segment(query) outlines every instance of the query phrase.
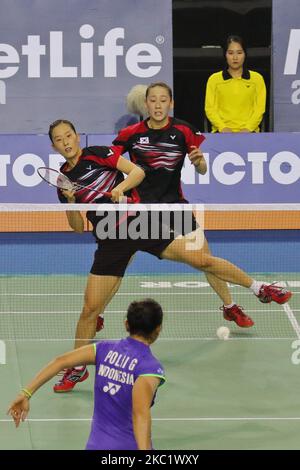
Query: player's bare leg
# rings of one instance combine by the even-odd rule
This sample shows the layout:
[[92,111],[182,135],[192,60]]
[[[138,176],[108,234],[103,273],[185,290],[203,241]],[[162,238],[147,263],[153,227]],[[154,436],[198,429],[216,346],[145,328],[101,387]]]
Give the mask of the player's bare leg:
[[115,294],[120,286],[122,279],[121,277],[113,276],[102,276],[90,274],[89,275],[85,292],[83,309],[78,322],[76,331],[75,348],[88,344],[90,339],[94,338],[96,331],[96,326],[98,315],[102,313],[107,305]]
[[203,248],[203,243],[198,249],[194,242],[194,249],[190,249],[191,239],[191,235],[196,239],[196,231],[191,234],[175,239],[161,254],[161,258],[186,263],[195,268],[203,271],[206,273],[213,274],[224,281],[231,282],[242,286],[246,288],[250,288],[262,303],[269,303],[273,301],[279,304],[284,304],[290,299],[292,293],[280,286],[274,284],[268,284],[254,280],[239,268],[228,261],[221,258],[215,257],[208,253]]
[[[104,327],[104,312],[106,307],[110,302],[113,297],[118,290],[121,282],[122,282],[122,278],[119,278],[119,282],[115,285],[114,289],[112,290],[110,295],[106,300],[106,302],[101,311],[99,311],[96,324],[96,332],[97,332],[101,331]],[[132,255],[128,263],[127,267],[130,265],[134,257],[134,255]]]
[[[205,272],[205,276],[206,276],[208,282],[212,288],[220,298],[222,301],[224,305],[230,305],[232,302],[232,297],[228,287],[227,283],[221,279],[217,277],[212,273]],[[212,255],[211,254],[207,240],[205,238],[203,248],[204,252],[210,255]]]
[[[223,302],[223,306],[219,308],[223,311],[224,320],[225,319],[228,321],[234,321],[239,327],[244,328],[248,328],[253,326],[254,322],[244,311],[242,307],[233,302],[231,294],[227,283],[214,275],[214,274],[205,272],[205,275],[209,284]],[[207,240],[204,240],[203,250],[207,253],[211,255]]]
[[250,289],[250,287],[253,281],[245,272],[228,261],[221,258],[215,257],[213,256],[202,248],[194,250],[190,249],[187,249],[187,243],[191,243],[191,239],[186,236],[181,238],[176,239],[162,252],[161,257],[164,259],[186,263],[195,268],[204,271],[205,273],[212,274],[216,277],[224,281],[231,282]]
[[[85,292],[84,303],[83,309],[78,322],[76,332],[75,349],[89,343],[91,339],[95,337],[97,320],[99,312],[103,311],[105,307],[109,302],[120,286],[122,278],[114,276],[102,276],[90,274],[88,278],[87,284]],[[59,393],[64,393],[72,391],[74,387],[77,383],[85,381],[89,377],[89,372],[84,364],[79,365],[76,367],[63,371],[63,376],[53,387],[54,392]]]
[[104,313],[105,309],[112,299],[117,291],[118,291],[120,285],[122,281],[122,278],[119,278],[119,281],[115,286],[111,292],[109,296],[106,300],[106,302],[101,311],[99,311],[96,323],[96,332],[97,332],[101,331],[104,327]]

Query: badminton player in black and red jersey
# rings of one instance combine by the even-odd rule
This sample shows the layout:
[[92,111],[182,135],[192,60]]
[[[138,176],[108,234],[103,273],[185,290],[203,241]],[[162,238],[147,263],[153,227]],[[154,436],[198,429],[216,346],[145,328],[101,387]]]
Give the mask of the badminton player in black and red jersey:
[[[130,237],[98,240],[99,247],[95,254],[95,259],[88,278],[83,309],[77,325],[76,333],[75,348],[88,344],[95,335],[98,316],[102,313],[118,289],[131,258],[138,251],[145,251],[162,259],[167,259],[185,263],[214,277],[209,279],[212,285],[225,281],[240,285],[251,289],[262,302],[269,302],[286,303],[292,294],[279,287],[267,285],[252,279],[244,272],[226,260],[212,256],[206,246],[197,250],[187,250],[187,245],[191,240],[191,228],[180,227],[180,233],[171,230],[167,238],[161,234],[157,238],[153,237],[134,239]],[[65,157],[67,164],[63,164],[62,171],[73,181],[82,182],[93,171],[97,169],[108,181],[116,175],[115,183],[100,190],[112,192],[112,199],[117,202],[122,194],[142,181],[144,177],[144,170],[130,162],[124,162],[120,156],[123,150],[120,145],[111,147],[94,147],[81,149],[79,138],[72,124],[66,121],[57,121],[50,127],[49,134],[54,148]],[[63,377],[54,387],[54,392],[67,392],[72,390],[77,383],[84,380],[89,376],[86,367],[80,366],[66,371]],[[74,191],[63,191],[60,200],[68,203],[83,202],[102,202],[106,199],[102,196],[89,194],[89,188]],[[171,105],[171,98],[168,100],[162,99],[163,104],[153,106],[155,118],[146,131],[152,130],[156,132],[155,123],[164,117],[169,123],[168,112]],[[84,223],[80,212],[66,211],[70,225],[76,232],[82,232],[84,228]],[[205,163],[201,153],[194,143],[189,150],[189,157],[200,171],[205,171]],[[129,176],[123,181],[119,180],[118,171],[126,172]],[[94,227],[94,234],[97,235],[97,220],[91,217],[90,219]],[[93,186],[93,179],[100,182],[97,171],[88,183]],[[147,172],[147,167],[143,163],[141,167]],[[227,317],[228,321],[236,319]],[[156,195],[161,191],[158,187]],[[227,286],[223,283],[222,290]],[[136,199],[136,194],[130,195]],[[172,136],[177,135],[172,131]],[[155,192],[157,187],[153,186]]]
[[[59,200],[63,203],[97,203],[117,202],[133,188],[137,186],[144,178],[144,171],[128,160],[122,157],[120,151],[117,147],[95,146],[81,149],[79,137],[72,122],[61,119],[52,123],[49,128],[49,135],[53,148],[65,158],[65,162],[60,169],[61,173],[67,175],[70,180],[86,186],[75,191],[66,191],[58,189]],[[77,325],[75,347],[82,346],[80,339],[88,337],[86,331],[92,329],[93,333],[90,337],[94,337],[96,329],[101,329],[102,317],[97,315],[91,318],[89,313],[96,308],[99,315],[114,293],[115,278],[111,276],[102,277],[99,285],[100,278],[97,266],[107,263],[110,256],[110,245],[106,251],[106,262],[102,261],[103,251],[98,248],[95,254],[95,260],[88,281],[85,293],[85,299],[82,314]],[[77,382],[85,380],[89,375],[85,366],[67,370],[59,384],[54,385],[54,392],[66,392],[72,389]],[[66,211],[67,216],[70,227],[75,231],[81,234],[84,230],[84,220],[79,211]],[[89,211],[86,216],[93,226],[94,232],[99,218],[94,211]],[[101,194],[101,191],[112,193],[111,200]],[[135,200],[134,189],[130,194],[131,198]],[[128,174],[125,180],[123,173]]]
[[[188,123],[172,117],[169,114],[174,105],[171,88],[165,83],[159,82],[147,86],[145,99],[149,117],[141,122],[128,127],[120,131],[113,144],[119,146],[122,154],[128,152],[132,161],[144,169],[146,177],[136,190],[140,202],[155,203],[173,203],[186,202],[181,189],[181,171],[187,154],[199,174],[204,174],[207,170],[205,159],[199,147],[205,138],[200,132]],[[250,327],[255,324],[252,319],[244,313],[242,308],[233,301],[226,282],[236,268],[232,265],[222,272],[209,266],[212,258],[206,239],[203,247],[198,253],[184,250],[184,240],[175,240],[163,254],[162,258],[183,262],[204,271],[210,285],[223,302],[222,310],[225,320],[234,321],[239,327]],[[262,287],[263,284],[252,280],[242,272],[235,277],[238,284],[252,289],[256,295],[260,295],[260,289],[268,290],[268,298],[274,301],[287,301],[291,294],[276,286],[268,286]]]

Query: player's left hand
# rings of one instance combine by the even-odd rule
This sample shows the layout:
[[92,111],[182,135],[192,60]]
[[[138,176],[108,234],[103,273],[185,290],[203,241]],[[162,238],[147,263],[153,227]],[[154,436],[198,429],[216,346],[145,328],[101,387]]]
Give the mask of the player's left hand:
[[29,400],[23,393],[20,393],[15,400],[11,403],[7,413],[11,415],[15,423],[15,426],[18,427],[20,423],[20,421],[24,421],[26,418],[30,409]]
[[239,131],[242,133],[251,133],[252,131],[247,128],[243,128]]
[[203,154],[199,148],[195,146],[191,146],[192,150],[193,149],[188,155],[188,156],[190,160],[195,166],[199,166],[200,164],[204,159],[204,158]]
[[114,188],[111,192],[111,199],[114,203],[118,203],[123,201],[125,196],[124,195],[123,191],[117,188]]

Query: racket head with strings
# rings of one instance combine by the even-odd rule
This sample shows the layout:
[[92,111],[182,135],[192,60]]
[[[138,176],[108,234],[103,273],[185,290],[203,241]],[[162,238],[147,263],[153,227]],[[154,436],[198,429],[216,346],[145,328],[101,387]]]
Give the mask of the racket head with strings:
[[[49,184],[60,189],[70,191],[74,191],[85,188],[107,197],[111,198],[111,192],[98,191],[88,186],[81,185],[71,181],[67,176],[61,173],[57,170],[52,168],[46,167],[38,167],[37,172],[42,179]],[[127,197],[126,202],[130,203],[134,202],[132,198]]]
[[73,183],[68,177],[61,173],[57,170],[51,168],[45,167],[39,167],[37,170],[38,175],[46,182],[51,185],[55,187],[59,188],[63,190],[73,191],[76,190],[76,184]]

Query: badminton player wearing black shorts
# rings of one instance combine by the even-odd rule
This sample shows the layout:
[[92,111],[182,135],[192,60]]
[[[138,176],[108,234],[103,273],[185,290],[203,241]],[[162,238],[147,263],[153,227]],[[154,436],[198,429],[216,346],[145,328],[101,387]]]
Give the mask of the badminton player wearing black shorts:
[[[102,313],[118,289],[128,263],[136,251],[145,251],[163,259],[168,259],[188,264],[196,269],[213,274],[219,279],[251,288],[261,299],[283,303],[290,297],[291,293],[265,285],[251,279],[248,275],[232,264],[225,260],[211,256],[209,252],[203,249],[197,251],[186,249],[186,244],[190,242],[190,237],[178,237],[178,235],[189,235],[194,229],[184,230],[186,226],[177,228],[173,231],[171,226],[168,237],[162,236],[137,240],[125,239],[111,239],[101,240],[95,254],[95,259],[88,278],[83,309],[77,325],[76,333],[75,348],[82,346],[95,336],[98,316]],[[49,135],[53,143],[53,148],[65,157],[67,163],[62,166],[61,171],[68,175],[69,179],[80,183],[90,171],[94,171],[94,178],[97,182],[97,171],[110,172],[111,181],[115,172],[115,186],[108,184],[105,188],[101,185],[101,190],[112,193],[112,200],[118,201],[125,191],[131,190],[131,197],[138,202],[137,188],[131,189],[144,179],[144,172],[138,167],[120,157],[122,150],[117,147],[93,147],[84,149],[80,149],[79,138],[72,123],[58,121],[50,126]],[[78,367],[66,371],[63,377],[54,387],[54,392],[67,392],[73,389],[76,383],[81,382],[88,377],[88,372],[85,366]],[[104,197],[87,189],[75,191],[63,191],[60,197],[61,202],[75,203],[86,202],[87,194],[90,202],[107,202]],[[66,211],[70,225],[75,231],[83,232],[84,223],[80,212]],[[100,221],[95,213],[88,213],[88,218],[92,222],[95,236]],[[192,148],[190,158],[194,160],[198,154],[198,149]],[[129,176],[122,182],[118,171],[126,172]],[[167,100],[163,107],[161,104],[157,107],[166,111],[170,105]],[[108,174],[104,173],[99,181],[105,178],[110,181]],[[156,111],[154,115],[160,115],[161,111]]]
[[[100,195],[101,191],[111,192],[113,202],[118,202],[125,192],[133,201],[137,201],[138,197],[134,187],[144,179],[144,171],[131,162],[123,158],[118,147],[93,146],[81,149],[80,144],[80,138],[71,122],[66,120],[57,120],[49,127],[49,135],[54,149],[67,159],[60,169],[61,173],[66,175],[69,179],[85,187],[81,187],[75,191],[58,190],[59,200],[63,203],[107,203],[112,202],[106,196]],[[100,315],[118,289],[130,259],[136,251],[145,251],[158,257],[178,234],[172,230],[168,239],[166,235],[153,239],[149,238],[133,240],[128,237],[124,239],[111,239],[99,240],[97,233],[98,224],[104,219],[93,211],[87,211],[87,217],[93,227],[93,232],[96,237],[98,244],[93,264],[87,282],[83,309],[76,328],[75,349],[86,344],[95,336],[96,330],[101,328],[102,319]],[[66,371],[60,381],[54,385],[54,391],[60,393],[71,391],[77,383],[86,380],[88,376],[88,372],[85,366],[79,366]],[[79,211],[66,211],[69,224],[73,230],[80,233],[84,232],[84,221]],[[134,215],[126,218],[127,225],[134,219]],[[125,181],[122,173],[128,173]]]
[[[168,85],[159,81],[148,86],[145,99],[149,117],[143,121],[128,127],[120,131],[113,144],[119,146],[122,153],[128,152],[132,161],[144,169],[146,177],[136,190],[139,202],[156,203],[186,203],[181,188],[181,172],[184,160],[187,154],[199,173],[204,174],[207,170],[203,155],[199,147],[204,139],[200,132],[188,123],[169,116],[170,111],[173,107],[172,91]],[[283,302],[290,298],[290,293],[286,293],[283,289],[277,286],[266,286],[251,279],[232,265],[228,266],[222,259],[217,262],[218,266],[212,267],[212,257],[205,237],[203,247],[199,252],[184,250],[184,240],[174,241],[162,255],[163,258],[184,262],[204,271],[210,285],[223,302],[223,315],[226,320],[235,322],[239,327],[251,327],[254,323],[252,319],[244,313],[242,308],[233,301],[226,282],[230,280],[245,287],[250,287],[255,294],[265,299]]]
[[[144,171],[121,156],[119,149],[112,147],[97,146],[81,149],[80,144],[80,137],[77,133],[72,122],[60,119],[51,124],[49,128],[49,135],[53,148],[63,156],[66,161],[60,169],[62,173],[67,175],[70,180],[83,184],[87,188],[81,188],[76,191],[68,191],[58,190],[59,200],[63,203],[99,203],[118,202],[122,196],[140,183],[144,177]],[[115,277],[108,275],[103,278],[96,275],[90,274],[87,284],[83,310],[77,325],[76,334],[75,348],[82,346],[87,341],[81,342],[81,338],[93,338],[97,327],[97,320],[101,322],[101,317],[97,318],[113,294],[117,284]],[[69,392],[77,382],[85,380],[89,375],[85,366],[67,370],[60,382],[53,387],[55,392]],[[67,216],[70,227],[75,231],[80,233],[84,232],[84,221],[79,211],[66,211]],[[94,229],[98,219],[94,211],[88,211],[87,217],[93,225]],[[101,194],[101,191],[112,192],[111,200]],[[134,201],[135,196],[133,190],[130,195]],[[123,173],[128,175],[124,181]],[[94,261],[97,262],[97,254]]]

